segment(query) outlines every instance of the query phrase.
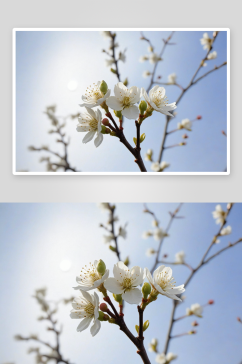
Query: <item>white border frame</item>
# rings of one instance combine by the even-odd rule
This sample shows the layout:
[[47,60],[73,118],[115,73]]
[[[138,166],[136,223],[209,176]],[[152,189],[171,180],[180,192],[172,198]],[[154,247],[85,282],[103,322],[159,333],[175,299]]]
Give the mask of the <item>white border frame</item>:
[[68,176],[91,175],[131,175],[135,176],[144,175],[151,176],[178,175],[230,175],[230,29],[228,28],[108,28],[111,31],[180,31],[227,31],[227,171],[225,172],[161,172],[163,173],[155,172],[149,172],[145,173],[141,172],[17,172],[16,169],[16,32],[19,31],[92,31],[100,31],[107,30],[107,28],[15,28],[14,27],[12,35],[12,113],[13,117],[12,124],[13,129],[12,134],[12,171],[13,175],[22,175],[26,176],[31,175],[53,175],[57,176],[62,175]]

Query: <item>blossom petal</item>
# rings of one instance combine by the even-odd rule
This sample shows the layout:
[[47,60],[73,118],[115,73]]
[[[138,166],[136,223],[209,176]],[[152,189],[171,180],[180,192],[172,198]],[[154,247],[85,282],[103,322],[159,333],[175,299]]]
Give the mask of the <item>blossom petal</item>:
[[88,328],[91,322],[92,318],[88,317],[87,317],[83,319],[80,323],[77,328],[77,331],[80,332]]
[[114,89],[114,93],[115,97],[119,100],[122,100],[124,96],[125,97],[128,93],[128,89],[122,82],[118,82],[115,86]]
[[145,274],[150,284],[153,285],[154,281],[153,283],[153,280],[152,276],[149,270],[147,269],[149,268],[145,268],[144,270],[144,274]]
[[94,110],[93,110],[89,107],[85,107],[87,115],[88,113],[89,115],[90,116],[95,119],[96,119],[96,114]]
[[79,132],[85,132],[90,131],[90,125],[77,125],[76,129],[78,133]]
[[104,283],[104,287],[109,291],[115,294],[122,294],[123,292],[123,290],[120,284],[117,280],[118,279],[116,279],[112,277],[108,278]]
[[86,144],[87,143],[92,140],[96,132],[94,131],[89,131],[85,136],[82,141],[82,143]]
[[130,290],[125,292],[122,296],[125,301],[131,304],[139,304],[141,302],[142,298],[142,294],[139,288],[134,288]]
[[121,103],[116,97],[112,96],[110,96],[106,101],[107,106],[108,106],[114,110],[119,111],[120,111],[124,108],[123,107]]
[[94,141],[95,146],[97,147],[102,143],[103,139],[103,134],[102,133],[98,133],[97,136]]
[[134,86],[129,89],[129,90],[132,101],[132,103],[138,103],[140,100],[140,89],[138,87]]
[[124,116],[128,119],[137,119],[139,115],[139,110],[137,106],[136,105],[132,105],[134,106],[124,108],[122,111],[123,116]]
[[70,313],[70,317],[73,319],[80,319],[84,317],[84,313],[79,311],[74,311]]
[[118,280],[121,284],[123,281],[124,275],[129,272],[129,270],[127,266],[121,261],[119,261],[119,262],[115,264],[113,270],[113,274],[116,280]]
[[94,324],[91,326],[90,331],[92,336],[95,336],[99,331],[101,327],[101,323],[98,319],[96,320],[95,320]]
[[137,286],[142,284],[143,282],[143,270],[142,268],[138,266],[134,266],[131,270],[132,281],[132,285]]

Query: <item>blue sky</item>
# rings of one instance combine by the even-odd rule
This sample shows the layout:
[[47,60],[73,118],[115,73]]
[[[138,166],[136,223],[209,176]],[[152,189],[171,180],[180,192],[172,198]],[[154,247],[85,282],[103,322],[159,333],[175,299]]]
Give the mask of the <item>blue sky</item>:
[[[39,163],[40,154],[27,151],[29,145],[39,146],[45,143],[57,151],[61,148],[55,142],[56,136],[47,134],[50,127],[49,122],[43,112],[47,106],[57,104],[57,115],[62,116],[81,111],[79,104],[88,85],[104,79],[112,90],[118,80],[105,65],[106,55],[100,51],[110,44],[97,32],[52,31],[32,32],[18,31],[16,49],[17,76],[16,81],[16,170],[45,171],[44,163]],[[206,78],[189,90],[176,110],[178,114],[170,124],[170,129],[174,129],[179,121],[185,118],[192,120],[198,115],[202,115],[202,120],[195,122],[189,137],[187,146],[168,149],[164,154],[164,160],[172,164],[167,171],[173,172],[192,171],[205,172],[223,172],[226,166],[227,150],[226,139],[220,132],[227,129],[227,87],[226,83],[227,69],[223,67]],[[70,159],[72,165],[83,171],[101,171],[110,172],[121,171],[134,172],[138,171],[132,156],[116,138],[108,136],[97,150],[92,142],[82,145],[83,133],[76,133],[77,120],[68,122],[67,133],[71,136]],[[162,75],[162,81],[166,82],[168,75],[174,72],[178,75],[177,82],[186,87],[205,53],[200,43],[203,31],[177,31],[172,39],[175,45],[167,47],[163,60],[157,68],[157,75]],[[144,70],[152,71],[152,64],[138,62],[140,56],[148,54],[146,42],[140,40],[140,31],[118,31],[117,38],[121,50],[127,48],[127,62],[120,65],[121,79],[129,78],[129,86],[147,87],[150,81],[141,77]],[[146,138],[142,145],[142,156],[151,147],[154,151],[154,158],[157,158],[166,116],[156,113],[143,123],[141,130],[146,133]],[[204,73],[227,60],[227,32],[220,32],[214,47],[218,54],[217,59],[209,62],[199,75]],[[162,38],[166,38],[171,32],[143,32],[151,39],[156,51],[160,51],[162,44]],[[131,143],[136,131],[134,121],[125,120],[125,134]],[[181,91],[175,86],[166,86],[166,93],[170,102],[174,102]],[[167,146],[182,141],[183,130],[169,136]],[[79,84],[75,91],[69,91],[67,85],[70,80],[76,80]],[[147,168],[150,172],[150,163],[145,161]]]
[[[34,358],[27,354],[27,348],[34,345],[14,341],[13,336],[18,333],[25,335],[32,333],[39,333],[43,339],[51,340],[51,335],[45,331],[46,324],[35,320],[41,314],[32,296],[35,289],[44,286],[48,287],[49,298],[53,300],[77,294],[71,289],[75,284],[75,278],[82,266],[95,259],[103,259],[110,271],[116,262],[116,257],[102,241],[103,232],[98,225],[107,221],[107,216],[99,210],[95,204],[0,204],[0,236],[1,240],[0,251],[1,269],[0,282],[2,319],[1,323],[3,335],[1,340],[0,363],[9,362],[31,364]],[[198,364],[219,362],[221,364],[233,363],[238,364],[242,357],[241,343],[242,327],[236,320],[236,316],[242,316],[241,305],[241,297],[242,271],[241,262],[242,244],[227,251],[212,261],[198,273],[185,292],[186,300],[177,310],[177,315],[181,316],[192,303],[204,304],[210,299],[215,299],[215,304],[206,308],[202,319],[198,319],[197,335],[174,339],[171,343],[170,350],[179,356],[176,363],[182,364],[196,362]],[[132,343],[120,332],[116,326],[103,323],[100,333],[92,339],[88,330],[82,333],[75,332],[78,322],[69,318],[70,306],[64,306],[58,314],[59,319],[65,325],[61,343],[63,354],[75,363],[86,362],[97,362],[101,358],[106,363],[123,363],[120,347],[125,348],[125,357],[127,362],[137,363],[141,362]],[[187,262],[194,266],[198,263],[218,228],[211,214],[216,204],[183,204],[180,214],[186,218],[175,220],[170,232],[170,236],[165,241],[162,253],[170,256],[166,259],[173,260],[175,253],[181,250],[185,250]],[[146,257],[145,253],[148,248],[156,248],[157,244],[152,238],[145,240],[141,239],[142,232],[151,228],[151,217],[143,212],[143,204],[117,204],[117,214],[120,219],[118,225],[128,222],[128,236],[126,240],[120,239],[120,248],[123,259],[129,254],[131,265],[151,268],[154,259]],[[169,320],[172,303],[167,297],[161,297],[145,311],[145,319],[150,321],[150,326],[144,335],[146,348],[152,337],[157,337],[162,351]],[[242,204],[235,204],[227,222],[232,226],[232,234],[221,238],[221,243],[213,247],[212,254],[230,242],[234,242],[242,236],[241,224]],[[169,218],[168,211],[173,211],[178,204],[147,204],[156,213],[162,227],[166,226]],[[126,305],[125,318],[132,332],[138,319],[135,305]],[[176,324],[173,333],[178,334],[191,329],[194,318],[190,317]],[[177,284],[183,284],[189,272],[186,267],[175,266],[174,273]],[[59,264],[64,258],[72,261],[72,268],[67,272],[60,271]],[[150,353],[151,362],[155,363],[155,355]]]

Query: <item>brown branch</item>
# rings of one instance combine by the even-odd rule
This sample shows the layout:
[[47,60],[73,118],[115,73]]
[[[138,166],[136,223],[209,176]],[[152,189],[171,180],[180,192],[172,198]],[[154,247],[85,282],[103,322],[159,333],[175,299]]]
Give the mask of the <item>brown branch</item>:
[[[170,213],[170,219],[166,228],[165,232],[168,233],[169,230],[171,226],[173,221],[176,217],[177,213],[179,212],[182,205],[182,204],[183,203],[179,204],[175,211],[172,213]],[[151,274],[153,273],[156,267],[159,262],[159,257],[163,241],[165,237],[164,237],[160,240],[159,245],[156,254],[156,258],[153,266],[151,270]]]
[[115,73],[117,77],[119,82],[121,81],[121,79],[118,67],[118,59],[116,59],[115,46],[115,42],[116,34],[110,32],[111,36],[111,45],[112,57],[114,61],[115,66],[116,70],[115,68],[116,73]]
[[162,261],[162,260],[157,263],[161,264],[176,265],[183,265],[190,269],[192,272],[193,270],[193,269],[189,264],[185,262],[181,263],[176,262],[172,262]]
[[[200,63],[197,69],[191,79],[191,80],[186,88],[183,88],[183,89],[176,102],[176,106],[178,104],[186,92],[194,85],[199,81],[208,75],[212,72],[219,69],[228,63],[226,62],[225,62],[221,65],[209,71],[197,79],[195,80],[196,77],[198,73],[203,66],[204,63],[207,58],[208,54],[212,51],[213,48],[213,44],[206,54],[206,55]],[[165,148],[165,144],[166,138],[169,133],[167,131],[169,122],[171,118],[170,116],[166,116],[166,121],[163,134],[161,145],[158,158],[158,160],[159,164],[162,160],[163,153]],[[214,37],[213,43],[214,45],[214,43],[217,37],[218,33],[218,31]]]
[[114,221],[115,223],[114,219],[115,207],[114,208],[110,207],[110,218],[111,228],[111,232],[113,235],[114,239],[113,239],[115,243],[116,254],[119,261],[121,261],[121,258],[118,245],[118,237],[115,233],[115,226]]

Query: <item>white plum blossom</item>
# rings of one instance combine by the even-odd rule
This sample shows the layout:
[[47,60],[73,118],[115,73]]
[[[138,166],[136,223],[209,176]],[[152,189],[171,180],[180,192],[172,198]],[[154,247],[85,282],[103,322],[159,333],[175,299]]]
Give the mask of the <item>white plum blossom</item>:
[[216,205],[215,210],[215,211],[212,212],[213,217],[216,221],[216,224],[220,224],[223,225],[225,221],[227,214],[227,212],[223,210],[221,205],[220,204]]
[[177,355],[174,354],[170,352],[171,353],[166,354],[166,355],[163,353],[158,354],[156,357],[155,361],[159,364],[167,364],[171,362],[173,360],[177,358]]
[[176,296],[181,294],[185,291],[184,284],[181,285],[176,287],[175,286],[174,278],[172,276],[172,270],[170,267],[166,267],[162,265],[159,267],[154,271],[153,278],[148,268],[145,268],[145,274],[154,291],[154,293],[158,295],[159,294],[167,296],[167,297],[172,299],[181,301],[181,299]]
[[183,264],[185,260],[185,255],[184,251],[181,251],[175,254],[175,262],[179,264]]
[[86,112],[85,113],[81,113],[79,118],[78,119],[79,123],[75,129],[79,132],[87,132],[87,133],[83,139],[82,142],[85,144],[91,141],[95,135],[96,133],[96,138],[94,139],[94,143],[97,148],[102,142],[103,140],[103,134],[101,133],[101,129],[102,115],[100,110],[98,109],[95,111],[90,108],[86,107],[85,108]]
[[143,239],[147,239],[149,237],[153,236],[153,232],[151,231],[145,231],[144,233],[143,231],[142,237]]
[[174,116],[168,112],[177,109],[176,102],[169,104],[168,103],[167,97],[165,95],[165,90],[164,88],[157,85],[152,88],[149,92],[149,96],[144,88],[141,89],[141,92],[144,98],[149,105],[150,108],[161,113],[170,116]]
[[111,34],[110,31],[100,31],[100,33],[103,37],[107,39],[111,38]]
[[140,101],[140,91],[138,87],[134,86],[129,89],[121,82],[119,82],[115,85],[114,90],[114,92],[115,96],[110,96],[106,101],[107,105],[114,110],[118,111],[122,111],[122,115],[127,118],[130,119],[134,119],[138,118],[139,114],[139,111],[138,106],[134,105]]
[[113,62],[114,64],[114,59],[112,58],[107,60],[106,58],[105,63],[106,67],[108,67],[112,66]]
[[103,211],[109,211],[110,210],[109,203],[98,203],[97,206]]
[[152,46],[148,46],[147,50],[149,51],[147,52],[153,52],[153,47]]
[[177,129],[185,129],[189,131],[192,131],[192,122],[187,118],[188,119],[183,119],[180,124],[179,122],[177,125]]
[[153,150],[152,149],[148,149],[145,155],[145,160],[150,161],[152,160],[153,152]]
[[140,289],[136,287],[143,283],[143,269],[138,266],[136,266],[130,269],[121,261],[114,265],[113,272],[114,277],[109,278],[105,281],[104,285],[107,290],[115,294],[122,294],[122,298],[127,302],[131,304],[139,304],[142,299],[142,294]]
[[193,315],[197,316],[198,317],[202,318],[203,308],[200,304],[196,303],[197,304],[192,304],[191,307],[186,309],[186,313],[188,316]]
[[126,59],[126,53],[125,55],[126,50],[123,51],[125,52],[120,52],[119,55],[119,60],[120,60],[125,63]]
[[70,317],[73,319],[82,319],[76,330],[80,332],[88,328],[93,319],[93,324],[90,330],[92,336],[95,336],[99,331],[101,327],[101,324],[99,320],[99,298],[96,292],[92,295],[84,291],[80,291],[80,297],[75,298],[72,304],[73,309],[71,311]]
[[112,234],[108,235],[103,235],[103,243],[109,243],[114,239],[114,235]]
[[207,57],[208,60],[216,59],[217,57],[217,53],[218,52],[214,51],[210,53],[209,53]]
[[158,342],[156,338],[153,338],[150,343],[149,346],[148,350],[151,352],[156,352],[157,348],[157,346]]
[[151,169],[155,172],[162,172],[162,171],[170,166],[170,164],[164,161],[160,162],[162,163],[157,162],[153,162],[151,165]]
[[149,248],[148,250],[147,248],[146,255],[147,256],[149,257],[156,253],[156,250],[152,249],[154,248]]
[[126,231],[125,227],[120,227],[119,230],[119,236],[123,237],[125,240],[127,236],[127,229]]
[[173,84],[177,83],[176,82],[177,77],[176,73],[171,73],[173,74],[168,75],[168,83]]
[[157,62],[162,60],[162,58],[155,53],[152,53],[149,58],[149,62],[152,64],[158,63]]
[[221,236],[222,234],[222,236],[231,234],[232,230],[232,227],[230,226],[226,226],[228,227],[223,228],[220,233]]
[[108,89],[105,95],[100,89],[101,81],[98,81],[97,84],[93,84],[93,85],[88,87],[86,91],[85,95],[82,96],[83,104],[80,104],[81,107],[85,107],[92,108],[101,105],[110,95],[111,91],[112,90]]
[[157,220],[153,220],[152,223],[153,228],[154,227],[158,227],[159,223]]
[[213,39],[209,38],[208,33],[204,33],[203,36],[204,37],[200,39],[201,45],[203,45],[203,49],[205,50],[209,50],[211,48],[213,41]]
[[143,63],[143,62],[148,60],[150,58],[147,56],[142,56],[139,58],[139,62]]
[[104,281],[108,278],[109,274],[108,268],[102,276],[97,270],[98,261],[96,260],[95,259],[94,264],[84,265],[86,266],[82,268],[80,275],[76,277],[76,281],[79,285],[75,287],[72,287],[76,290],[88,291],[97,288],[104,283]]
[[168,236],[168,235],[165,230],[161,229],[163,228],[158,228],[154,231],[153,236],[156,241],[162,240],[161,239],[163,238]]
[[142,75],[145,79],[146,78],[150,76],[151,74],[152,73],[148,71],[144,71]]

